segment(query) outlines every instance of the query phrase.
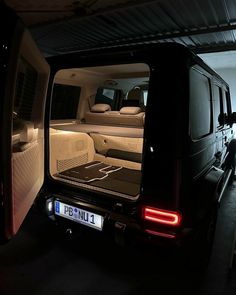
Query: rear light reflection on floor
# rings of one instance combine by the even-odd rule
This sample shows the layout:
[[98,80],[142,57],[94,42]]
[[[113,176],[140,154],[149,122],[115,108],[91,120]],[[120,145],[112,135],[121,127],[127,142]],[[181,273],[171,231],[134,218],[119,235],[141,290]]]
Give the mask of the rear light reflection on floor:
[[145,231],[149,234],[162,237],[166,238],[170,238],[171,239],[175,238],[175,235],[173,234],[169,234],[155,231],[146,229]]

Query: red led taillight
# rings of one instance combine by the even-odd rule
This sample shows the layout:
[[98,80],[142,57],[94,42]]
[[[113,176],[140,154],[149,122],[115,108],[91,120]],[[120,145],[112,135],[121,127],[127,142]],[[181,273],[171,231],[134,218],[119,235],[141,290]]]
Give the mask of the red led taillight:
[[144,207],[144,219],[147,220],[158,223],[160,223],[173,226],[179,226],[181,223],[181,214],[177,212],[168,211],[154,208]]

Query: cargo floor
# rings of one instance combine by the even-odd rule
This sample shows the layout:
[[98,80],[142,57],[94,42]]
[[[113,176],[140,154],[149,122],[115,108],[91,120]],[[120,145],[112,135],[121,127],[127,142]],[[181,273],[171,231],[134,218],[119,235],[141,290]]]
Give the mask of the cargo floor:
[[134,197],[139,194],[141,178],[141,171],[122,167],[109,165],[98,161],[94,161],[89,163],[66,170],[57,174],[59,177],[81,183],[89,184],[91,186],[127,195]]

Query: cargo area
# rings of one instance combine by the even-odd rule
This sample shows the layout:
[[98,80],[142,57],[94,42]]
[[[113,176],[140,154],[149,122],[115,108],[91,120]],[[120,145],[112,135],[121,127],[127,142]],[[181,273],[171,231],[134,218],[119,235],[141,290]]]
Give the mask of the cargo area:
[[126,65],[105,66],[89,68],[62,70],[58,72],[55,78],[54,89],[52,99],[50,130],[50,174],[54,179],[88,189],[130,199],[139,199],[142,171],[143,138],[145,119],[145,111],[147,100],[149,76],[149,67],[144,64],[130,64]]

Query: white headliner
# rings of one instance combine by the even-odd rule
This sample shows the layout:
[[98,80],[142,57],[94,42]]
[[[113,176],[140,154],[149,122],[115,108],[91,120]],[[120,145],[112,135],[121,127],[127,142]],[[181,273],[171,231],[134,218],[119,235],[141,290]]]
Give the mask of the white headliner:
[[[122,64],[118,65],[102,66],[92,67],[82,68],[83,71],[86,71],[99,74],[130,74],[134,73],[145,72],[149,73],[149,68],[147,64],[141,63],[138,63],[134,64]],[[79,71],[82,69],[78,69]],[[76,68],[75,71],[77,70]]]

